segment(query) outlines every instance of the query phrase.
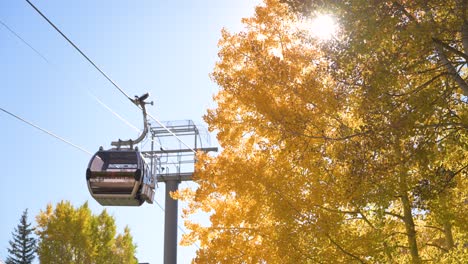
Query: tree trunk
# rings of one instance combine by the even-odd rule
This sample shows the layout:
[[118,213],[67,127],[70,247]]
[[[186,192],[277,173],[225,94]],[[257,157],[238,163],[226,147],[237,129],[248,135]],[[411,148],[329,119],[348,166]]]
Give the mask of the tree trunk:
[[445,244],[448,250],[452,249],[454,246],[454,242],[452,232],[452,224],[449,217],[447,217],[448,211],[447,199],[449,199],[449,193],[444,193],[440,195],[441,211],[441,222],[442,224],[445,237]]
[[404,213],[403,218],[405,225],[408,241],[408,243],[410,250],[412,261],[412,263],[416,264],[420,264],[422,262],[421,261],[418,250],[416,234],[415,227],[413,219],[411,210],[411,206],[406,192],[401,196],[401,200],[403,205],[403,209]]
[[468,85],[465,81],[459,74],[454,66],[447,57],[444,52],[443,48],[440,44],[436,43],[435,42],[435,47],[440,60],[442,64],[447,70],[447,71],[453,79],[459,86],[463,91],[464,96],[468,96]]
[[446,245],[448,250],[451,250],[454,246],[454,242],[452,232],[452,225],[449,220],[443,222],[443,228],[445,236]]
[[461,31],[462,39],[462,41],[464,53],[468,55],[468,21],[464,21]]

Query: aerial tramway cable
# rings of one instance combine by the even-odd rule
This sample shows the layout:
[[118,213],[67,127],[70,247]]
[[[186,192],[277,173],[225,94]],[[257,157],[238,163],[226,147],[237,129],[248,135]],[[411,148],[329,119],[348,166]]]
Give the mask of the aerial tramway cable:
[[25,40],[16,32],[5,23],[1,20],[0,19],[0,24],[1,24],[11,33],[22,42],[26,45],[32,50],[46,62],[49,64],[51,64],[49,60],[37,50],[32,46]]
[[[134,101],[136,100],[133,99],[120,87],[105,73],[74,43],[53,23],[33,4],[28,0],[25,1],[35,9],[38,14],[39,14],[68,42],[96,69],[117,89],[128,99],[138,107],[141,109],[141,106]],[[196,150],[195,150],[187,144],[179,137],[168,128],[160,121],[156,118],[151,115],[152,114],[146,113],[151,118],[163,128],[169,132],[173,136],[178,140],[185,146],[193,152],[196,153]]]
[[122,94],[132,101],[132,97],[131,99],[126,92],[122,89],[105,73],[87,56],[82,52],[80,48],[75,45],[66,35],[49,20],[39,9],[28,0],[25,1],[34,8],[51,26],[77,50],[84,58],[102,74],[108,81],[112,83],[115,88],[119,90]]
[[141,131],[140,129],[136,127],[124,118],[111,108],[102,101],[96,96],[90,92],[88,91],[89,96],[91,97],[102,106],[108,110],[111,113],[123,122],[134,130],[139,133],[141,133]]
[[67,144],[74,147],[75,148],[90,155],[92,155],[92,153],[77,145],[72,143],[69,141],[53,133],[34,124],[10,112],[0,107],[0,110],[13,117],[37,129],[57,139],[58,139]]
[[[45,56],[30,44],[28,42],[9,26],[4,22],[0,19],[0,24],[19,40],[33,51],[47,63],[51,66],[54,66]],[[90,97],[91,97],[115,116],[137,132],[141,133],[141,130],[137,128],[128,121],[118,114],[118,113],[108,106],[101,100],[94,95],[88,90],[88,93]]]

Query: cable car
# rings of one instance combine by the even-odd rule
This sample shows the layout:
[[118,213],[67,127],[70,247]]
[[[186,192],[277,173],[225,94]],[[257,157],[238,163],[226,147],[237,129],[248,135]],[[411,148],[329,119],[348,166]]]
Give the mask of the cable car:
[[93,198],[102,205],[107,206],[140,206],[144,202],[153,203],[154,195],[155,180],[151,174],[149,167],[144,160],[140,152],[136,149],[123,149],[119,148],[115,149],[105,150],[101,148],[92,158],[89,163],[86,173],[87,186]]
[[[124,141],[119,140],[110,143],[117,148],[105,150],[101,147],[97,153],[93,156],[88,165],[86,172],[87,185],[90,193],[95,200],[102,205],[115,206],[141,206],[144,202],[153,203],[154,196],[155,179],[141,154],[134,145],[140,143],[145,137],[148,132],[148,128],[147,115],[145,105],[154,103],[144,102],[150,95],[147,93],[139,97],[135,95],[135,99],[130,99],[133,103],[141,108],[143,115],[144,128],[141,134],[137,139]],[[128,146],[126,149],[121,146]]]

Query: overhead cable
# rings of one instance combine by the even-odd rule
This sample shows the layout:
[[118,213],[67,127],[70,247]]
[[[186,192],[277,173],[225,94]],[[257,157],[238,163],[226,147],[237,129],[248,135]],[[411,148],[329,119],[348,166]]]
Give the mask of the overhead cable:
[[105,73],[87,56],[85,55],[83,51],[68,38],[64,33],[47,18],[39,9],[28,0],[25,1],[34,8],[46,21],[74,47],[85,59],[105,77],[108,81],[112,83],[112,85],[131,101],[133,102],[132,98],[130,98],[126,92],[122,89]]
[[[35,6],[28,0],[26,0],[28,3],[30,5],[62,36],[66,40],[95,68],[110,82],[112,83],[114,87],[120,91],[123,95],[133,103],[134,103],[134,100],[106,74],[86,55],[84,53],[80,48],[76,45],[54,24]],[[155,121],[162,127],[167,130],[170,134],[180,141],[181,143],[187,147],[192,151],[195,153],[197,152],[191,147],[187,144],[179,137],[169,129],[160,121],[151,115],[149,113],[148,116],[152,118]],[[137,103],[136,105],[140,108],[140,107]]]
[[108,106],[98,98],[90,92],[88,92],[90,96],[94,98],[99,104],[105,108],[119,119],[127,125],[136,131],[136,132],[141,133],[141,130],[136,127],[128,121],[121,116],[116,112]]
[[[50,61],[42,54],[36,49],[26,41],[16,32],[0,19],[0,24],[1,24],[12,34],[22,42],[26,45],[45,61],[49,64],[52,65]],[[113,114],[122,121],[133,129],[138,132],[142,132],[137,128],[113,110],[108,106],[105,104],[98,98],[89,92],[90,96],[92,97],[99,103]]]
[[33,47],[26,41],[17,33],[1,20],[0,19],[0,24],[1,24],[11,33],[22,42],[26,45],[32,50],[45,61],[50,64],[49,60],[37,50]]
[[69,141],[53,133],[34,124],[0,107],[0,110],[13,117],[37,129],[55,138],[60,140],[65,143],[81,151],[90,155],[92,155],[92,153],[77,145],[72,143]]

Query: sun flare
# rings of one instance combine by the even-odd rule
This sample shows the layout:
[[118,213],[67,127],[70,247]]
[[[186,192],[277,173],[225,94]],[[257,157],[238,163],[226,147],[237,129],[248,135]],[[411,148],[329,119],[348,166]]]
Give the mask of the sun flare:
[[329,40],[333,38],[336,34],[338,30],[338,25],[333,17],[333,16],[326,14],[320,14],[322,15],[318,15],[310,21],[309,32],[310,30],[311,35],[319,39],[324,40]]

